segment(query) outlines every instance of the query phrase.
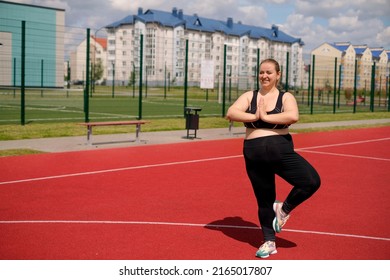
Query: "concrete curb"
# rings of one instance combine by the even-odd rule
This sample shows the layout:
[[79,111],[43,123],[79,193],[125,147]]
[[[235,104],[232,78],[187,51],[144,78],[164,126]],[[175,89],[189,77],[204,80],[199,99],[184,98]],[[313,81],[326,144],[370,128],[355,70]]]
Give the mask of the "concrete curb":
[[[62,152],[71,151],[92,150],[108,148],[129,147],[133,147],[143,145],[150,145],[174,143],[186,143],[194,141],[215,140],[235,138],[244,138],[245,127],[234,127],[230,130],[229,128],[201,129],[197,130],[197,138],[186,138],[188,130],[152,132],[140,132],[140,142],[134,142],[135,138],[135,133],[123,134],[97,135],[92,135],[92,144],[87,144],[87,136],[51,138],[33,139],[20,140],[0,141],[0,150],[19,149],[30,149],[45,152]],[[374,119],[372,120],[363,120],[341,121],[332,122],[295,124],[291,126],[292,130],[306,129],[311,128],[320,128],[363,125],[390,124],[390,119]]]

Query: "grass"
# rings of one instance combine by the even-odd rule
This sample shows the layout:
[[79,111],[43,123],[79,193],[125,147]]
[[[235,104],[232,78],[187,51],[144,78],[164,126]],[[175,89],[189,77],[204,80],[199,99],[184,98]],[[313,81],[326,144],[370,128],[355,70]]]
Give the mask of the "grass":
[[[12,124],[0,125],[0,141],[9,140],[32,139],[52,137],[81,136],[86,134],[86,128],[76,123],[63,122],[65,123],[30,123],[23,126],[19,124]],[[390,112],[376,112],[372,113],[355,113],[325,114],[301,115],[299,123],[304,123],[327,122],[349,120],[358,120],[379,119],[390,118]],[[185,120],[182,116],[181,118],[152,119],[150,123],[142,127],[143,132],[182,130],[185,129]],[[228,121],[221,117],[201,117],[199,123],[200,128],[204,129],[211,128],[222,128],[228,126]],[[113,126],[115,127],[102,127],[94,130],[94,134],[111,134],[132,132],[136,129],[132,127]],[[234,126],[242,126],[242,123],[235,123]]]
[[[84,121],[82,117],[78,120],[69,120],[62,122],[58,120],[48,121],[29,121],[26,125],[14,124],[4,124],[0,125],[0,141],[10,140],[33,139],[56,137],[81,136],[86,135],[86,127],[77,124]],[[362,120],[390,118],[390,112],[364,112],[350,113],[342,113],[332,114],[334,113],[313,114],[301,113],[299,123],[305,123],[328,122],[350,120]],[[179,112],[180,117],[160,118],[153,116],[143,119],[152,121],[142,127],[142,131],[147,132],[181,130],[185,129],[185,119],[182,115],[180,109]],[[201,129],[216,128],[223,128],[228,127],[228,121],[221,117],[208,117],[204,109],[200,114],[200,120],[199,125]],[[134,127],[123,126],[107,127],[94,128],[94,134],[98,135],[107,134],[127,133],[136,131]],[[39,153],[39,151],[20,149],[22,150],[0,150],[0,156],[6,156],[21,155]],[[298,131],[303,132],[336,129],[343,129],[347,128],[338,126],[334,128],[311,128]],[[240,123],[234,123],[235,128],[243,125]],[[214,106],[205,103],[202,105]]]
[[30,149],[11,149],[7,150],[0,150],[0,157],[15,156],[26,155],[35,154],[39,154],[43,153],[43,152]]

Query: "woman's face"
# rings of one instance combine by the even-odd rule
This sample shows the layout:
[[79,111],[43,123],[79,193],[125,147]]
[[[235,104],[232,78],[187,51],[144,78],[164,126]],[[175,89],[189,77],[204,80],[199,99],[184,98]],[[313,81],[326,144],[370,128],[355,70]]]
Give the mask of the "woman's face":
[[280,77],[280,73],[277,72],[273,63],[269,62],[265,62],[260,65],[260,71],[259,76],[260,82],[263,87],[271,87],[276,86],[277,82],[278,81]]

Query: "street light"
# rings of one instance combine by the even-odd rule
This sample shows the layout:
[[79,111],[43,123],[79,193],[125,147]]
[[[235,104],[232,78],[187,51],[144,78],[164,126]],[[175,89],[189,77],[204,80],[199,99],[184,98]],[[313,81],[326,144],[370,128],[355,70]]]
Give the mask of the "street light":
[[94,32],[94,48],[93,57],[92,74],[92,86],[91,91],[92,89],[94,93],[95,91],[95,86],[96,68],[96,56],[97,46],[96,48],[97,40],[97,33],[104,28],[106,27],[104,26],[102,26]]

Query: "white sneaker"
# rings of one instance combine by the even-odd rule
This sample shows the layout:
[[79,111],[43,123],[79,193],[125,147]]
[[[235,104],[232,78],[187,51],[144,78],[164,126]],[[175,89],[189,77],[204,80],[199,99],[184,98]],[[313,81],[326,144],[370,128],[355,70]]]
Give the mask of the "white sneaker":
[[274,241],[266,241],[261,245],[256,253],[256,257],[264,258],[268,258],[270,255],[275,254],[277,253],[276,246]]

